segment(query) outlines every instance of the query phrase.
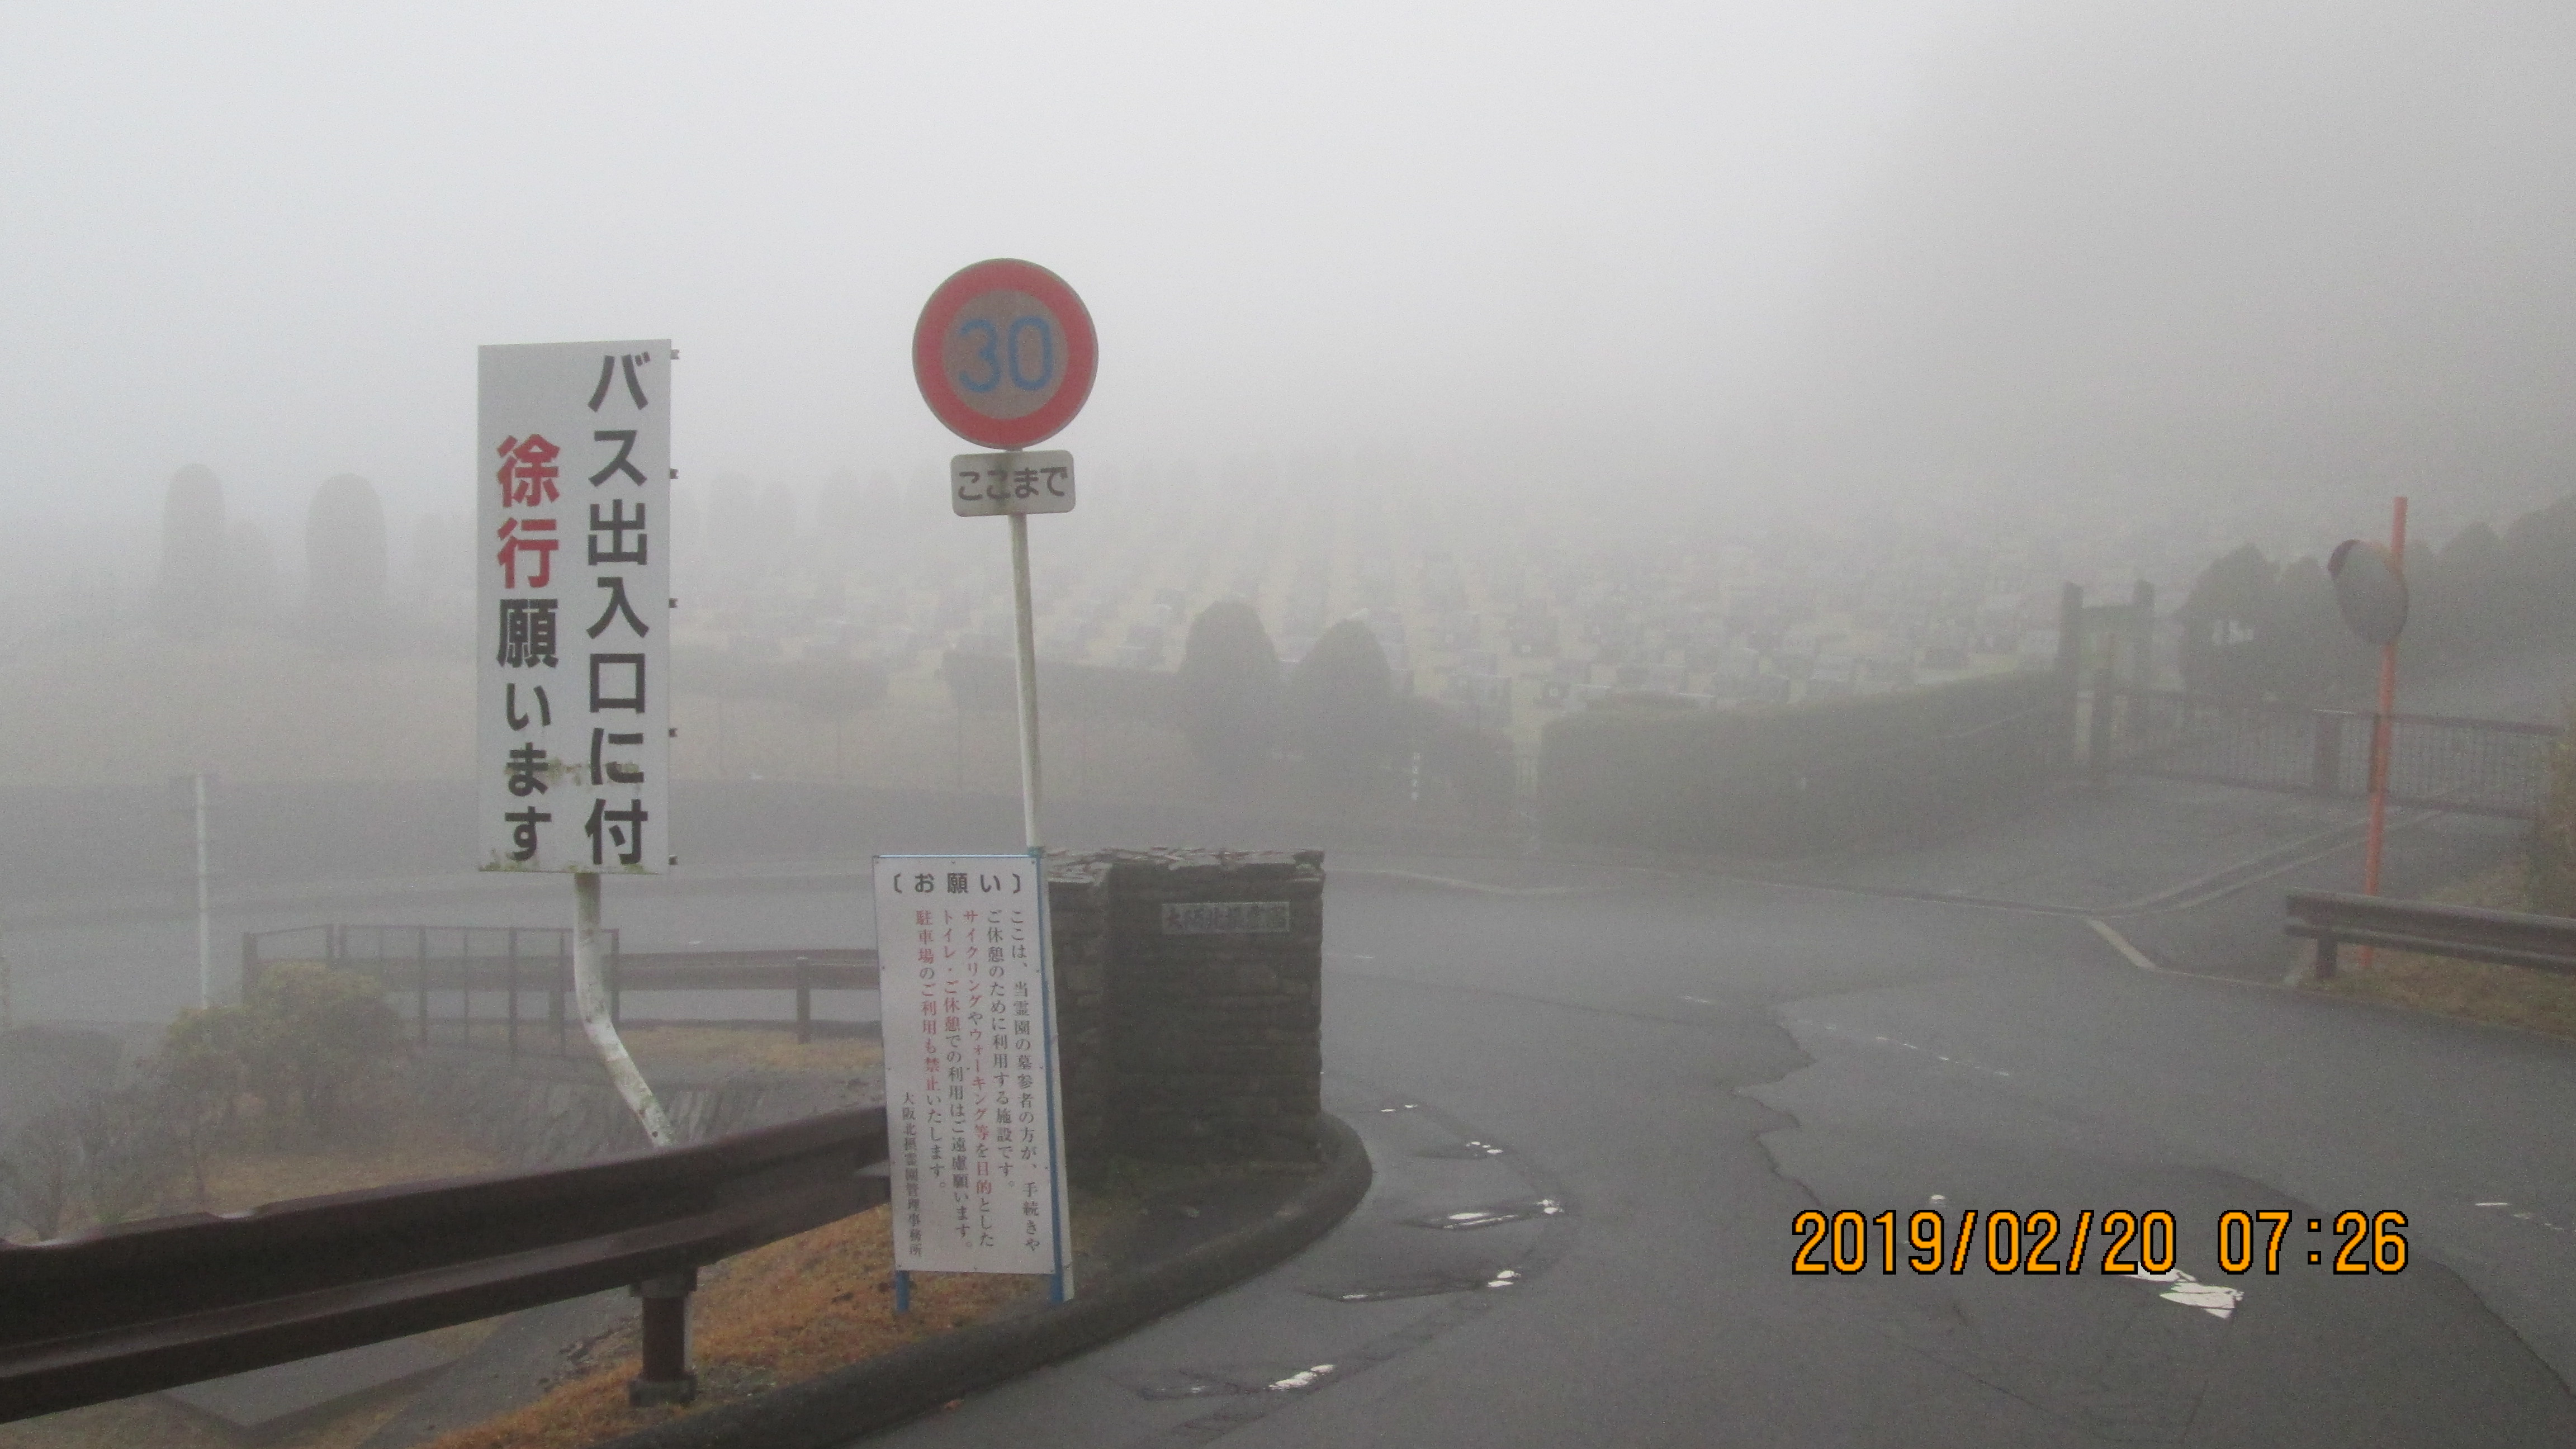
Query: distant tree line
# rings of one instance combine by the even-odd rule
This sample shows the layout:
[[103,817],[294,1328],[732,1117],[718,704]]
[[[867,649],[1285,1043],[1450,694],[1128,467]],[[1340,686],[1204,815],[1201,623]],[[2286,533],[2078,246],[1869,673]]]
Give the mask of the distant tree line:
[[374,636],[384,621],[387,572],[387,530],[381,502],[370,480],[353,474],[336,475],[319,486],[308,509],[305,528],[306,590],[301,609],[291,619],[280,603],[276,561],[266,534],[248,520],[228,520],[221,480],[201,463],[179,468],[164,492],[159,560],[150,597],[150,614],[162,634],[181,640],[205,639],[225,628],[268,628],[289,623],[317,644],[336,649],[352,648]]
[[1290,765],[1326,795],[1347,799],[1399,787],[1408,801],[1437,800],[1496,822],[1509,813],[1513,789],[1511,744],[1503,735],[1477,727],[1437,702],[1398,692],[1384,650],[1367,623],[1352,618],[1332,625],[1284,676],[1271,640],[1252,607],[1239,599],[1209,605],[1192,623],[1176,681],[1178,722],[1199,760],[1220,780],[1247,778],[1281,763]]
[[[2377,651],[2360,642],[2342,623],[2324,565],[2312,557],[2277,563],[2249,543],[2209,565],[2177,614],[2184,629],[2179,657],[2186,689],[2214,694],[2324,702],[2365,695],[2376,679]],[[2576,495],[2520,517],[2501,533],[2481,521],[2438,548],[2410,541],[2404,564],[2411,608],[2400,650],[2402,666],[2437,670],[2512,656],[2535,647],[2576,641]]]

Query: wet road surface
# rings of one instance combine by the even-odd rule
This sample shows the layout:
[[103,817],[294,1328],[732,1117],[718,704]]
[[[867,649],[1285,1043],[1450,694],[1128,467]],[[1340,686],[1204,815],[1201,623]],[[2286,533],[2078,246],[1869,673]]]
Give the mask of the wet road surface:
[[[2576,1342],[2576,1051],[2561,1043],[2302,997],[2276,988],[2142,972],[2075,918],[1780,886],[1513,866],[1501,891],[1439,887],[1430,865],[1334,883],[1329,900],[1326,1056],[1330,1101],[1369,1143],[1379,1182],[1350,1222],[1291,1264],[1112,1345],[884,1437],[885,1444],[995,1443],[1018,1434],[1081,1445],[1907,1444],[2544,1444],[2576,1441],[2576,1408],[2564,1381]],[[1996,1274],[1981,1236],[1965,1273],[1883,1273],[1874,1227],[1863,1273],[1793,1274],[1797,1213],[1929,1209],[1952,1237],[1966,1210],[2056,1211],[2070,1236],[2079,1211],[2171,1212],[2176,1263],[2157,1279],[2103,1275],[2097,1230],[2082,1274]],[[2304,1224],[2346,1210],[2406,1212],[2410,1257],[2400,1273],[2339,1276],[2303,1258],[2341,1240]],[[2214,1229],[2226,1211],[2293,1213],[2279,1274],[2222,1272]],[[1562,1210],[1459,1231],[1419,1226],[1424,1219],[1541,1199]]]

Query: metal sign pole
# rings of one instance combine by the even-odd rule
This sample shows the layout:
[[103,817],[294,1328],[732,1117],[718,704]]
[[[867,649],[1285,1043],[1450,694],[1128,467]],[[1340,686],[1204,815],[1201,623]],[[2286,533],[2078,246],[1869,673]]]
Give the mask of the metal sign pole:
[[1040,806],[1041,787],[1036,667],[1028,540],[1028,516],[1015,512],[1009,515],[1016,621],[1017,683],[1025,845],[1034,854],[1041,851]]
[[676,1139],[662,1106],[624,1046],[612,1018],[608,993],[604,987],[600,935],[600,877],[595,871],[573,871],[576,900],[576,926],[574,942],[574,987],[582,1024],[618,1092],[640,1122],[653,1146],[660,1148],[674,1146]]

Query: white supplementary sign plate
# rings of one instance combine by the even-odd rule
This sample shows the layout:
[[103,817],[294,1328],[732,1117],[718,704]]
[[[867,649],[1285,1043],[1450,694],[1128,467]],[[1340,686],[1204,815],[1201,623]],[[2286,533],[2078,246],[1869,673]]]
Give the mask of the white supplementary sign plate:
[[905,1271],[1049,1274],[1061,1270],[1070,1233],[1062,1167],[1060,1099],[1041,867],[1028,856],[878,856],[875,888],[895,1263]]
[[959,517],[1071,512],[1075,505],[1073,455],[1067,450],[958,454],[951,459],[951,498],[953,510]]
[[648,340],[482,347],[479,354],[478,495],[477,759],[480,867],[488,870],[657,873],[668,864],[669,629],[670,343]]

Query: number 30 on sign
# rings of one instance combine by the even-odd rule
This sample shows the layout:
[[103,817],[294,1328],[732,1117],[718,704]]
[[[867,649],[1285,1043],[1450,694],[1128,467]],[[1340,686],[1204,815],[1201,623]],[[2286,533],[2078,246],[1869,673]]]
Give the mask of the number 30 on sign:
[[[973,264],[950,277],[933,292],[917,323],[913,346],[915,379],[934,414],[953,432],[987,448],[1023,450],[1061,430],[1085,404],[1097,370],[1097,340],[1089,314],[1071,288],[1045,268],[1020,260],[998,259]],[[1064,511],[994,507],[977,512]]]

